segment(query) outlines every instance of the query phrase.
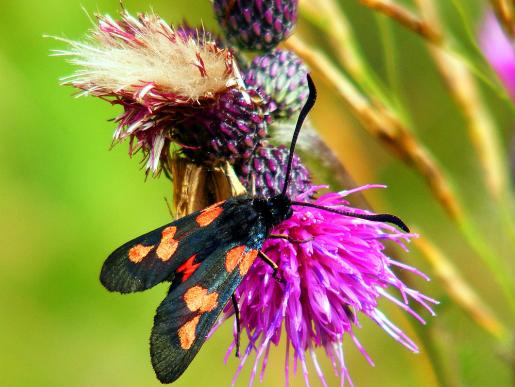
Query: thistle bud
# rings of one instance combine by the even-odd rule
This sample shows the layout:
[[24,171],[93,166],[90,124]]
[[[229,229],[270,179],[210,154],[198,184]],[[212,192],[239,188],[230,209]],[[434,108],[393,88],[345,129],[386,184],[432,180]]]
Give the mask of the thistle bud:
[[214,8],[217,19],[222,28],[229,43],[243,49],[255,51],[269,51],[275,47],[291,33],[297,19],[297,12],[298,0],[214,0]]
[[[250,192],[254,191],[258,195],[266,197],[270,197],[281,192],[285,181],[285,175],[288,161],[289,149],[283,146],[277,147],[259,147],[251,159],[235,165],[235,170],[245,188]],[[287,190],[287,194],[290,198],[294,198],[308,190],[311,186],[311,178],[307,169],[300,161],[298,156],[294,154],[291,173],[291,180]]]
[[261,89],[269,98],[269,109],[273,118],[286,119],[296,116],[302,107],[309,93],[307,82],[308,69],[298,57],[292,52],[284,50],[274,50],[273,52],[256,57],[249,66],[244,75],[244,80],[247,87],[255,89]]

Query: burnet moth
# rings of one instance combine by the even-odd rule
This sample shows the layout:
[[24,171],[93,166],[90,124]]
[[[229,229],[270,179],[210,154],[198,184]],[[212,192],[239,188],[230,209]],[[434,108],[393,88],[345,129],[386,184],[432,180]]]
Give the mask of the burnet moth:
[[294,148],[303,122],[316,101],[316,90],[313,82],[308,74],[309,96],[300,113],[292,139],[282,192],[270,198],[247,195],[236,196],[215,204],[156,229],[132,240],[115,250],[106,260],[101,271],[100,280],[104,287],[111,291],[128,293],[146,290],[164,281],[171,282],[168,294],[157,309],[151,334],[150,345],[151,360],[158,379],[164,383],[171,383],[182,375],[203,344],[221,312],[232,297],[236,319],[239,315],[234,292],[258,256],[269,264],[277,274],[277,265],[259,250],[267,238],[280,238],[285,236],[271,234],[272,228],[292,216],[292,205],[312,207],[347,216],[395,224],[405,231],[409,231],[406,225],[397,217],[387,214],[368,215],[351,213],[323,207],[310,203],[292,201],[286,194],[290,178]]

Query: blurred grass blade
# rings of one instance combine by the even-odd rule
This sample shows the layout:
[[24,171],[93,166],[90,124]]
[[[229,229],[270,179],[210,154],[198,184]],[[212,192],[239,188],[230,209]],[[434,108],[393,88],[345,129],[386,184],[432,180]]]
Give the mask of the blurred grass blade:
[[414,16],[410,11],[390,0],[361,0],[361,3],[392,18],[412,31],[424,37],[429,44],[429,49],[441,74],[446,82],[450,92],[460,107],[468,123],[469,135],[479,157],[480,163],[483,169],[485,180],[491,194],[495,199],[500,200],[506,193],[508,182],[507,162],[503,156],[497,129],[489,112],[482,101],[476,82],[469,70],[466,62],[448,48],[447,36],[443,32],[440,23],[437,10],[432,1],[426,0],[418,0],[419,7],[422,13],[422,18]]
[[312,46],[308,45],[299,38],[295,36],[287,40],[286,46],[297,53],[313,70],[317,70],[330,86],[334,88],[350,107],[356,116],[367,130],[396,154],[399,158],[419,172],[425,179],[433,193],[452,220],[459,226],[460,230],[467,239],[470,245],[490,270],[503,290],[511,308],[515,312],[515,290],[509,274],[498,255],[493,250],[491,244],[484,240],[482,235],[472,223],[469,217],[465,215],[462,205],[449,180],[428,149],[423,146],[400,120],[385,108],[381,109],[377,102],[373,107],[367,98],[361,94],[348,78],[330,61],[324,53]]
[[475,323],[497,339],[504,342],[509,339],[509,331],[493,313],[461,275],[458,270],[445,255],[445,254],[426,238],[419,238],[414,240],[415,244],[421,252],[423,257],[429,262],[436,275],[449,295],[454,301],[458,305],[467,313]]
[[391,95],[385,87],[375,75],[361,53],[353,32],[352,27],[337,3],[333,0],[315,0],[301,2],[300,14],[327,35],[329,43],[339,62],[362,89],[374,95],[384,104],[392,109],[395,107],[395,102]]
[[490,0],[491,5],[494,10],[504,29],[508,35],[515,39],[515,2],[510,2],[510,0]]
[[390,148],[399,157],[408,164],[414,167],[423,175],[441,204],[452,219],[460,221],[463,215],[461,207],[453,190],[443,172],[427,149],[421,145],[400,120],[384,107],[374,106],[353,84],[321,51],[305,43],[297,37],[291,37],[285,44],[306,61],[313,69],[318,71],[331,87],[336,88],[337,92],[347,103],[351,108],[356,116],[370,133]]
[[[509,173],[507,169],[508,162],[500,145],[499,132],[486,106],[483,102],[475,80],[464,62],[458,57],[449,53],[447,47],[448,35],[441,32],[443,39],[439,46],[430,45],[429,49],[439,70],[446,82],[451,94],[456,101],[468,123],[469,135],[477,153],[483,169],[486,184],[490,192],[495,199],[500,200],[506,195],[509,183]],[[442,31],[442,26],[437,9],[433,2],[428,0],[417,0],[418,5],[425,19],[429,21],[438,31]]]
[[414,32],[422,36],[426,39],[436,44],[440,43],[442,38],[440,32],[427,22],[416,15],[412,12],[390,0],[359,0],[362,4],[370,8],[378,11],[392,18]]

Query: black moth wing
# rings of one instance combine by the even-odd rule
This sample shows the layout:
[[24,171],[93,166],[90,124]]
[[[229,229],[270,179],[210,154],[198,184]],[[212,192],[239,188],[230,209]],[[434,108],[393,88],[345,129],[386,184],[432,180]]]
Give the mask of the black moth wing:
[[[104,263],[100,275],[100,280],[104,287],[111,291],[126,293],[146,290],[165,280],[173,280],[176,272],[190,257],[202,251],[209,252],[214,250],[220,245],[230,242],[234,237],[228,233],[220,233],[220,225],[235,221],[231,215],[234,211],[234,207],[246,207],[250,205],[251,199],[245,196],[238,196],[181,218],[138,237],[126,243],[111,253]],[[196,263],[203,258],[199,255],[196,259]]]
[[[211,237],[219,241],[214,249],[200,249],[201,266],[185,281],[181,283],[178,277],[174,280],[167,296],[158,308],[155,317],[150,342],[152,364],[159,380],[164,383],[170,383],[176,380],[186,369],[200,349],[217,319],[254,260],[265,239],[267,231],[264,222],[250,205],[239,205],[227,211],[227,217],[214,229]],[[227,259],[234,260],[233,270],[228,270]],[[245,259],[248,266],[241,268]],[[226,236],[232,236],[231,240],[227,241]]]
[[[163,281],[176,269],[187,254],[181,253],[180,242],[188,235],[194,232],[198,227],[195,222],[195,218],[200,213],[194,213],[151,231],[128,242],[118,248],[112,253],[107,258],[103,265],[100,276],[100,281],[107,290],[123,293],[127,293],[145,290]],[[176,227],[179,231],[173,238],[180,243],[172,259],[164,261],[158,257],[156,251],[162,239],[163,230],[171,227]],[[142,251],[139,255],[132,259],[130,258],[132,249],[135,249],[139,246]],[[144,257],[141,257],[150,246],[153,246]]]

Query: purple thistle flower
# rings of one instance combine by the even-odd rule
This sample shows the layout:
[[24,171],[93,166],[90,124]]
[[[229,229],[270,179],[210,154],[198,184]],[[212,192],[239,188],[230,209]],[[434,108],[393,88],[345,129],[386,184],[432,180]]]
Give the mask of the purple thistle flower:
[[481,48],[486,58],[501,80],[513,101],[515,101],[515,42],[510,39],[500,25],[493,12],[489,11],[486,15],[481,28],[479,36],[479,40]]
[[[286,359],[285,363],[286,385],[288,385],[289,357],[293,357],[294,369],[299,361],[308,386],[307,353],[312,358],[318,376],[323,386],[327,384],[314,352],[315,347],[323,347],[342,383],[347,380],[352,384],[344,359],[342,340],[347,333],[370,364],[374,364],[358,340],[355,330],[360,327],[359,318],[363,315],[375,322],[396,340],[413,352],[418,352],[418,346],[377,308],[379,299],[385,298],[394,303],[424,324],[423,318],[411,307],[410,301],[421,305],[434,315],[431,305],[438,302],[405,285],[393,272],[394,267],[414,273],[427,280],[426,276],[415,268],[394,260],[384,254],[384,241],[392,241],[406,250],[404,243],[416,236],[402,232],[388,224],[348,217],[313,208],[294,206],[294,215],[273,230],[273,234],[287,234],[296,241],[270,239],[265,242],[262,250],[279,265],[279,277],[285,281],[283,285],[273,278],[271,267],[258,259],[237,290],[240,308],[242,332],[246,330],[249,342],[241,358],[239,367],[233,380],[233,384],[254,349],[256,353],[249,385],[252,385],[259,370],[261,378],[265,370],[270,347],[279,343],[282,328],[286,333]],[[380,186],[370,185],[347,191],[325,194],[314,200],[315,204],[362,214],[366,211],[350,207],[344,197],[355,192]],[[317,192],[320,187],[313,187],[296,199],[305,200]],[[227,307],[223,321],[233,314],[232,307]],[[234,340],[227,353],[232,352],[235,346]],[[391,291],[399,292],[400,300],[393,295]],[[259,361],[263,364],[258,371]]]

